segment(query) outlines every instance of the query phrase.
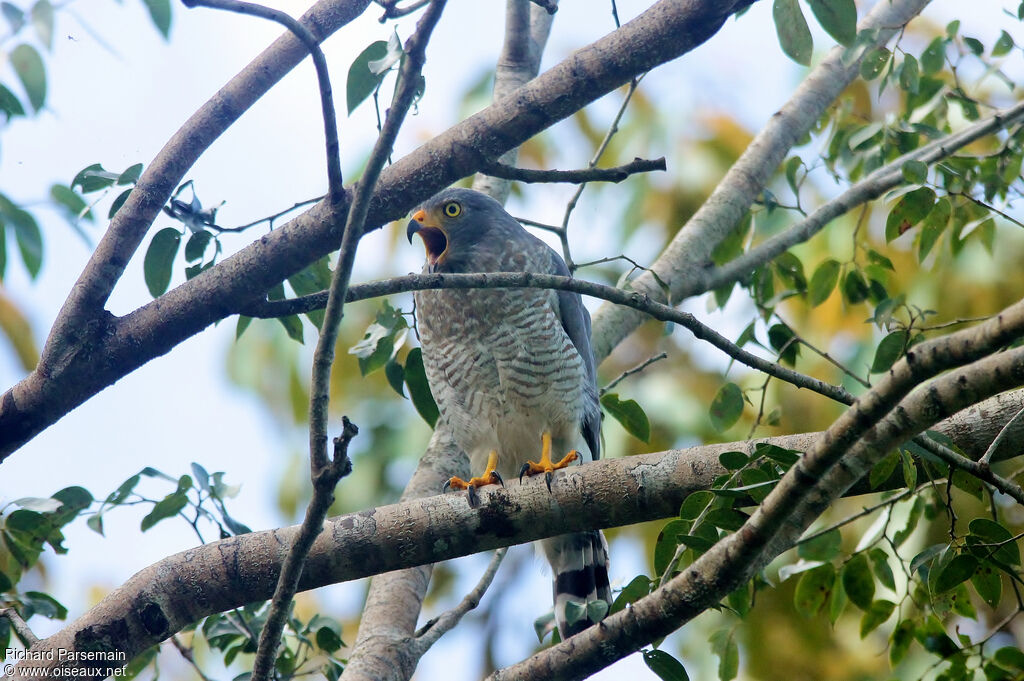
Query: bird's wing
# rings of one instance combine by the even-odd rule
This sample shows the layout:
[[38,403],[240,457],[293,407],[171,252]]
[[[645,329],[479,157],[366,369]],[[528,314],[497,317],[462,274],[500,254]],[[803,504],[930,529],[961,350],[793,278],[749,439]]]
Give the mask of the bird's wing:
[[[596,364],[591,342],[591,321],[589,313],[584,306],[580,295],[576,292],[557,290],[560,320],[565,331],[583,360],[586,370],[588,383],[591,390],[585,390],[583,398],[587,401],[581,426],[581,430],[595,460],[599,458],[601,414],[598,398],[597,387]],[[571,276],[567,266],[562,258],[551,248],[547,247],[551,257],[552,273],[561,276]]]

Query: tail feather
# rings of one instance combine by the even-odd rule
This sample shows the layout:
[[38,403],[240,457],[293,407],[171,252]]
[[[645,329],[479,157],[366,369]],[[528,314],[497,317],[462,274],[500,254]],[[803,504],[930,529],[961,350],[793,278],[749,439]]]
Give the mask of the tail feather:
[[[604,601],[610,605],[611,599],[608,572],[608,549],[606,540],[600,531],[591,531],[558,536],[542,542],[542,548],[552,568],[555,619],[561,635],[564,639],[596,623],[588,614],[587,602]],[[568,603],[574,603],[580,607],[570,607]]]

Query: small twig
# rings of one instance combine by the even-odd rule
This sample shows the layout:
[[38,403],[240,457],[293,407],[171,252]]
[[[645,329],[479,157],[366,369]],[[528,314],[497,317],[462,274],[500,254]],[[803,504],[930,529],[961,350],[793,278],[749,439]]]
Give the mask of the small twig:
[[273,214],[259,219],[241,226],[230,228],[217,228],[221,231],[228,232],[241,232],[265,222],[269,224],[270,228],[273,229],[273,225],[276,220],[281,217],[304,206],[316,203],[326,197],[324,195],[298,202],[289,208],[284,209]]
[[[1007,479],[994,473],[987,463],[980,461],[976,462],[958,454],[947,447],[922,435],[914,438],[913,442],[937,457],[952,468],[957,468],[987,483],[1002,493],[1014,498],[1019,504],[1024,504],[1024,489]],[[1011,421],[1020,416],[1019,412]]]
[[170,638],[170,641],[180,654],[190,665],[203,681],[211,681],[210,677],[206,675],[194,659],[194,655],[192,649],[184,645],[176,635]]
[[507,548],[501,548],[495,551],[487,568],[477,584],[462,600],[456,607],[433,619],[416,632],[415,637],[416,656],[421,657],[442,636],[457,625],[465,614],[477,607],[484,594],[490,586],[499,567],[507,552]]
[[585,169],[571,170],[540,170],[519,168],[493,161],[482,164],[480,170],[490,176],[527,183],[570,183],[579,184],[597,181],[619,183],[633,174],[658,170],[666,170],[665,157],[652,160],[636,158],[628,164],[610,168],[589,167]]
[[334,489],[341,478],[351,472],[351,464],[347,451],[349,443],[358,433],[358,428],[344,416],[342,435],[334,439],[334,454],[332,460],[313,474],[313,496],[307,508],[303,522],[284,560],[265,623],[260,634],[251,677],[254,681],[266,681],[272,672],[281,636],[307,555],[317,535],[322,531],[324,518],[334,499]]
[[557,234],[561,232],[560,227],[527,219],[526,218],[516,217],[515,219],[522,224],[526,226],[530,226],[534,227]]
[[984,465],[988,465],[994,454],[998,449],[1000,444],[1011,430],[1024,415],[1024,407],[1006,423],[991,443],[984,454],[981,458],[978,463]]
[[858,512],[844,518],[824,528],[802,537],[793,544],[794,547],[807,543],[830,532],[841,528],[861,518],[872,514],[876,511],[887,506],[892,506],[906,498],[931,485],[931,481],[920,485],[913,489],[908,488],[899,494],[874,505],[864,507]]
[[23,642],[28,647],[35,645],[39,640],[32,631],[25,621],[13,607],[0,609],[0,617],[5,618],[10,622],[16,634]]
[[[594,168],[607,148],[612,138],[618,131],[619,124],[644,74],[632,79],[625,96],[605,136],[588,164],[588,168]],[[563,256],[571,274],[575,271],[576,267],[571,257],[568,241],[568,223],[587,183],[581,183],[566,206],[559,234],[563,252]],[[613,13],[618,25],[618,18],[613,5]]]
[[628,376],[641,372],[650,365],[667,357],[667,352],[663,352],[655,356],[649,358],[640,364],[630,369],[623,371],[620,375],[605,386],[599,390],[602,396],[608,391],[612,389]]
[[308,49],[312,58],[317,76],[321,101],[322,115],[325,131],[329,196],[332,204],[337,204],[343,195],[343,176],[341,170],[337,123],[332,90],[326,59],[315,36],[305,26],[285,12],[241,0],[182,0],[186,7],[192,8],[200,6],[229,11],[264,18],[281,24],[294,34]]

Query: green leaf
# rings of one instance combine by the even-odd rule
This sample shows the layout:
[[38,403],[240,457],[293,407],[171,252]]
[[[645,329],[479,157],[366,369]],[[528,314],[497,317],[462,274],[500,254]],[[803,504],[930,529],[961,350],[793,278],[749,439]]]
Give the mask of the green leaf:
[[192,233],[186,243],[184,253],[185,261],[190,263],[202,260],[207,247],[214,238],[214,234],[204,229],[200,231]]
[[945,56],[946,40],[942,37],[935,37],[921,55],[920,63],[922,72],[926,75],[933,75],[941,70],[945,62]]
[[976,56],[982,56],[985,50],[984,45],[980,40],[972,37],[964,36],[963,41],[969,50]]
[[896,591],[895,576],[889,563],[889,556],[882,548],[873,548],[868,553],[869,560],[871,561],[874,573],[879,582],[892,591]]
[[643,659],[648,668],[664,681],[688,681],[689,678],[683,665],[674,657],[670,654],[662,650],[648,650],[643,652]]
[[121,185],[134,185],[140,177],[144,167],[142,163],[136,163],[131,166],[121,173],[116,180],[116,184]]
[[797,176],[798,170],[804,165],[800,156],[792,156],[785,162],[785,175],[789,186],[795,195],[799,195],[799,185]]
[[410,399],[419,414],[433,429],[439,416],[439,412],[431,392],[426,377],[422,357],[422,349],[417,347],[410,350],[406,358],[405,371],[405,383],[409,390]]
[[887,241],[892,241],[924,220],[936,205],[935,194],[931,188],[925,187],[919,187],[903,196],[894,207],[887,218],[885,234]]
[[903,163],[901,167],[901,172],[904,178],[908,183],[915,184],[923,184],[927,179],[928,165],[920,160],[913,159]]
[[889,50],[884,47],[878,46],[868,51],[861,62],[860,67],[860,74],[862,78],[869,81],[879,76],[891,59],[891,54]]
[[239,315],[238,320],[236,324],[235,339],[238,340],[249,326],[254,318],[243,315]]
[[104,189],[114,183],[119,175],[105,170],[101,164],[97,163],[86,167],[77,173],[70,185],[72,189],[79,188],[82,193],[90,193]]
[[718,508],[708,511],[705,516],[706,520],[714,526],[727,531],[735,531],[744,525],[749,516],[738,510],[730,508]]
[[644,442],[650,442],[650,425],[647,415],[637,402],[631,399],[622,401],[616,393],[606,393],[600,397],[601,405],[609,415],[616,419],[630,435]]
[[869,633],[873,631],[890,618],[895,608],[895,603],[887,600],[878,600],[872,602],[862,617],[860,627],[860,638],[865,638]]
[[917,59],[910,54],[906,54],[899,70],[899,82],[901,89],[909,93],[917,93],[920,85],[920,77]]
[[690,522],[676,519],[668,522],[659,533],[655,544],[654,555],[654,570],[659,575],[663,575],[668,568],[679,544],[680,536],[687,534]]
[[1005,667],[1020,670],[1024,670],[1024,653],[1018,647],[1007,646],[997,650],[993,656],[996,662]]
[[879,461],[872,469],[869,475],[869,484],[871,489],[875,489],[880,485],[890,479],[897,466],[900,462],[900,457],[899,452],[894,451]]
[[890,637],[889,658],[890,664],[894,667],[904,659],[915,636],[915,626],[913,620],[901,620],[894,629]]
[[187,505],[188,501],[186,494],[182,492],[174,492],[166,496],[154,505],[153,509],[141,520],[141,531],[146,531],[162,520],[175,516]]
[[912,456],[906,450],[900,450],[900,454],[904,484],[909,489],[915,488],[917,484],[917,468]]
[[165,39],[169,38],[169,34],[171,23],[171,5],[170,0],[143,0],[153,23]]
[[857,13],[854,0],[808,0],[811,9],[822,28],[839,43],[845,46],[852,46],[857,36]]
[[842,292],[845,299],[849,304],[859,304],[867,299],[870,291],[869,287],[862,274],[857,269],[850,269],[845,276],[842,287]]
[[734,630],[730,629],[723,629],[713,633],[709,640],[712,650],[719,658],[718,673],[720,681],[730,681],[737,676],[739,664],[739,652]]
[[729,470],[739,470],[748,463],[749,458],[745,453],[738,451],[728,451],[719,455],[719,461],[723,467]]
[[709,408],[709,415],[713,427],[719,432],[724,432],[734,425],[743,413],[744,405],[743,393],[739,386],[731,382],[727,382],[718,391]]
[[813,48],[813,40],[807,24],[797,0],[774,0],[773,7],[773,17],[779,42],[784,53],[797,63],[805,66],[809,66]]
[[902,355],[908,339],[906,330],[899,330],[891,333],[884,337],[877,347],[871,368],[871,373],[883,373],[888,371],[892,366]]
[[20,44],[9,55],[9,60],[23,87],[33,110],[37,112],[42,108],[46,100],[47,86],[45,68],[43,61],[37,50],[29,44]]
[[956,555],[942,567],[934,582],[936,593],[942,593],[950,590],[968,580],[974,573],[978,565],[977,558],[967,553],[962,553]]
[[838,555],[840,550],[842,537],[838,527],[833,529],[806,542],[798,544],[798,556],[807,560],[827,561],[831,560]]
[[768,337],[771,347],[779,353],[779,360],[790,365],[794,365],[799,354],[799,343],[795,340],[795,336],[792,330],[784,324],[775,324],[768,329]]
[[52,50],[53,42],[54,16],[54,10],[52,5],[49,0],[37,0],[31,10],[32,22],[39,40],[48,50]]
[[923,221],[918,244],[918,261],[923,261],[927,256],[939,237],[946,228],[952,213],[952,205],[948,197],[941,197]]
[[1015,45],[1013,38],[1003,29],[999,38],[993,46],[991,56],[998,57],[1008,54]]
[[648,595],[651,591],[652,582],[649,577],[643,575],[639,575],[631,580],[619,593],[613,602],[608,614],[612,614],[625,608],[627,604],[631,604]]
[[571,626],[587,618],[587,610],[585,606],[575,601],[567,601],[565,604],[565,613],[566,623]]
[[976,570],[970,579],[971,582],[978,594],[987,604],[994,608],[998,606],[1001,598],[1002,588],[1002,580],[1000,571],[988,562],[979,564]]
[[383,309],[377,313],[377,321],[370,324],[360,342],[350,348],[348,352],[357,357],[361,374],[365,376],[384,367],[391,359],[404,339],[407,326],[403,317],[392,309],[385,300]]
[[346,95],[348,114],[352,113],[359,104],[372,94],[382,81],[386,72],[375,74],[369,69],[369,63],[386,57],[388,50],[388,43],[384,41],[375,41],[362,51],[350,65],[346,83]]
[[92,212],[88,209],[88,205],[82,197],[68,187],[58,184],[53,184],[50,189],[50,194],[55,203],[62,207],[65,212],[65,216],[68,220],[73,222],[79,219],[94,220]]
[[333,627],[329,626],[322,626],[317,629],[315,636],[317,647],[329,653],[333,653],[340,649],[344,644],[340,636],[340,632]]
[[[1013,540],[1013,535],[1009,530],[998,523],[987,518],[978,517],[969,523],[970,534],[967,538],[968,545],[973,545],[972,551],[980,557],[989,556],[1007,565],[1016,566],[1021,564],[1021,558],[1019,548]],[[977,546],[983,544],[1000,546]]]
[[863,610],[868,610],[872,604],[875,588],[874,579],[871,573],[867,557],[861,552],[851,557],[842,568],[842,581],[845,592],[851,601]]
[[776,271],[782,280],[789,286],[798,291],[806,290],[807,284],[802,261],[792,253],[787,251],[779,255],[773,262]]
[[684,520],[695,520],[714,499],[713,493],[707,490],[698,490],[688,495],[682,503],[680,508],[679,517]]
[[68,613],[67,608],[54,598],[48,594],[36,591],[29,591],[24,593],[24,601],[26,606],[30,607],[34,612],[50,619],[55,619],[62,620],[66,619]]
[[23,10],[11,3],[7,1],[0,3],[0,11],[9,24],[11,29],[10,34],[16,34],[25,25],[25,18]]
[[38,225],[34,217],[2,194],[0,194],[0,222],[6,222],[13,226],[17,244],[24,263],[31,278],[35,279],[41,268],[43,249],[42,236]]
[[[288,336],[292,339],[302,344],[304,343],[304,331],[301,320],[297,315],[290,315],[275,318],[283,326]],[[267,298],[272,301],[284,299],[285,296],[283,283],[279,283],[268,291]]]
[[8,120],[16,116],[25,116],[25,111],[20,101],[14,93],[4,85],[0,84],[0,112],[3,112]]
[[826,259],[816,269],[811,278],[808,289],[809,302],[812,307],[816,307],[828,299],[837,285],[841,267],[840,263],[833,259]]
[[180,243],[182,234],[174,228],[168,227],[157,232],[151,241],[144,258],[144,275],[145,281],[151,295],[156,298],[166,292],[170,282],[173,265]]
[[802,615],[807,618],[812,618],[819,612],[824,605],[835,582],[835,569],[832,564],[827,562],[801,574],[794,592],[794,608]]
[[405,372],[402,365],[392,358],[384,367],[386,379],[391,387],[402,397],[406,397],[404,387],[404,376]]
[[787,469],[797,462],[800,458],[801,452],[787,449],[768,443],[758,443],[755,447],[755,455],[766,457],[780,464]]
[[[333,272],[329,266],[328,256],[324,256],[288,278],[289,284],[297,296],[304,296],[326,290],[330,287]],[[324,309],[307,312],[306,316],[317,328],[321,328],[324,316]],[[389,308],[385,300],[385,305]]]

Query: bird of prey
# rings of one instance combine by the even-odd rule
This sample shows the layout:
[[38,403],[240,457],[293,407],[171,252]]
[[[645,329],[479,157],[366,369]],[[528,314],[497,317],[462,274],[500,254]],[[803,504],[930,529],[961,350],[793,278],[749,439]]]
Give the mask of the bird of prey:
[[[446,486],[469,490],[471,504],[477,487],[519,475],[544,473],[550,490],[552,472],[580,459],[598,459],[601,414],[596,383],[596,366],[590,339],[590,317],[577,293],[544,289],[493,289],[428,289],[415,293],[416,315],[426,375],[433,395],[456,443],[468,454],[473,471],[484,471],[467,482],[453,477]],[[449,188],[427,200],[408,222],[407,237],[419,234],[426,249],[425,273],[530,272],[569,276],[567,265],[555,251],[525,230],[497,201],[473,189]],[[599,620],[611,600],[607,568],[607,543],[599,531],[567,534],[542,541],[539,546],[552,567],[555,619],[563,639]],[[553,463],[551,455],[566,456]]]

